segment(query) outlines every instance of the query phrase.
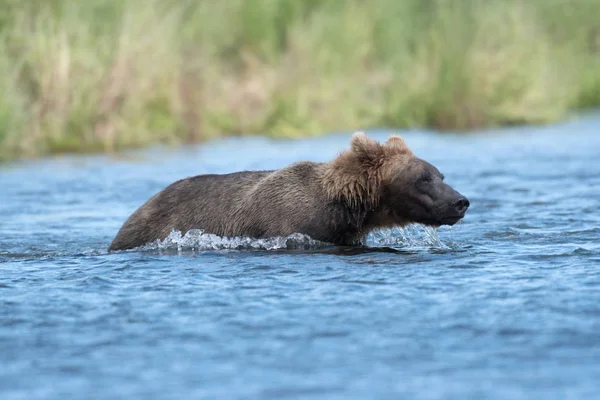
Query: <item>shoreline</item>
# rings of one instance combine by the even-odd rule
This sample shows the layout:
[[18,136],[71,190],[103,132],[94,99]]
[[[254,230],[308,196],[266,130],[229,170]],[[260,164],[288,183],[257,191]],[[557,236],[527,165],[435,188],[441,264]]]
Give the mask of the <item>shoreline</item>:
[[375,0],[367,4],[356,0],[341,2],[253,1],[164,3],[158,0],[124,2],[109,0],[97,4],[59,0],[41,4],[0,0],[6,11],[0,19],[0,45],[4,58],[0,60],[0,162],[66,153],[109,153],[161,144],[197,143],[219,137],[259,134],[279,138],[309,137],[335,131],[366,130],[374,126],[390,129],[433,129],[441,131],[467,131],[518,125],[536,125],[564,121],[572,114],[600,107],[600,24],[594,16],[600,14],[600,4],[584,1],[554,4],[545,0],[520,1],[512,0],[480,2],[469,1]]

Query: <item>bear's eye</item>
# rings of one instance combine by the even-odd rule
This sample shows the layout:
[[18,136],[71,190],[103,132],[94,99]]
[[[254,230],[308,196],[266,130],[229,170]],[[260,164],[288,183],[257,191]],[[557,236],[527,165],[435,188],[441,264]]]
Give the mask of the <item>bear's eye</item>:
[[425,175],[421,175],[418,179],[418,183],[422,183],[431,182],[432,180],[432,176],[429,174],[423,174]]

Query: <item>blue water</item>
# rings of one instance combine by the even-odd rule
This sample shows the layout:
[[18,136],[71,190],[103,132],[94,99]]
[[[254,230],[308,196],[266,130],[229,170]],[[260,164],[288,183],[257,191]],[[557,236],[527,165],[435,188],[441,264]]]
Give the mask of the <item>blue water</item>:
[[[592,117],[547,127],[521,128],[457,135],[415,131],[402,133],[415,153],[439,167],[448,182],[472,201],[463,223],[436,231],[414,227],[371,235],[369,245],[389,251],[345,252],[300,238],[261,241],[216,238],[200,234],[177,237],[142,250],[108,254],[104,251],[128,215],[156,192],[177,179],[196,174],[282,167],[297,160],[327,161],[348,145],[349,133],[296,141],[273,141],[263,138],[228,139],[179,150],[158,149],[130,152],[117,158],[102,156],[71,156],[1,166],[0,171],[0,399],[113,399],[117,398],[338,399],[592,399],[600,395],[600,119]],[[384,140],[385,131],[370,135]]]

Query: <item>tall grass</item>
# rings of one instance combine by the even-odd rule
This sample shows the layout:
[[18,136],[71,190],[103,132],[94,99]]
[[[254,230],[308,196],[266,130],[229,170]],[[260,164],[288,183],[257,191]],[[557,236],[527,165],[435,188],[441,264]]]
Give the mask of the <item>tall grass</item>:
[[561,119],[574,110],[600,106],[600,0],[221,0],[0,0],[0,158],[26,157],[66,151],[108,151],[151,144],[192,142],[220,135],[257,133],[286,137],[310,135],[328,131],[377,127],[431,127],[439,129],[464,129],[516,123],[541,123]]

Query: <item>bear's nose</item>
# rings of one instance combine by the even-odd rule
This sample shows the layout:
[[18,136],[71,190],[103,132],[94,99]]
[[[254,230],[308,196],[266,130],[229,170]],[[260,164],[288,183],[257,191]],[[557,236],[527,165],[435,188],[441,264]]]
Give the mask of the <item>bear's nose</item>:
[[456,201],[454,205],[456,210],[459,214],[464,214],[467,210],[470,205],[470,203],[467,198],[463,197],[461,197]]

